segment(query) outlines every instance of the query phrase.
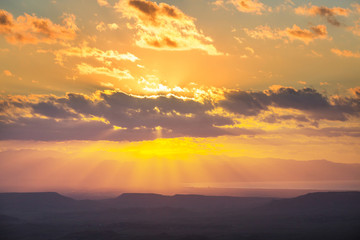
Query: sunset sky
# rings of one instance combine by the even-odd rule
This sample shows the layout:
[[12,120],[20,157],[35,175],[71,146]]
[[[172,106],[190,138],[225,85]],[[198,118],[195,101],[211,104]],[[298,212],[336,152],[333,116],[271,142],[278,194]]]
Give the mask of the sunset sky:
[[[195,182],[296,181],[321,180],[304,174],[294,177],[297,167],[287,165],[279,170],[282,160],[326,160],[338,163],[360,163],[360,2],[356,0],[315,0],[311,2],[299,0],[165,0],[159,1],[137,0],[1,0],[0,8],[0,190],[33,190],[126,188],[132,190],[149,191],[175,188]],[[322,165],[314,164],[315,171],[321,171]]]

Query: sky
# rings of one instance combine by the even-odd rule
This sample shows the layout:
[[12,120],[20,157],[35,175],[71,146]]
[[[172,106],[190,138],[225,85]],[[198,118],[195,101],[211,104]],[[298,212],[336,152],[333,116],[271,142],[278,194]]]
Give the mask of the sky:
[[[309,181],[360,180],[349,175],[342,167],[360,163],[360,2],[356,0],[316,0],[311,2],[298,0],[166,0],[159,1],[141,0],[1,0],[0,5],[0,166],[2,191],[23,191],[67,189],[126,189],[130,191],[160,191],[177,188],[194,183],[214,184],[232,182]],[[304,160],[310,167],[300,174],[297,169]],[[332,162],[331,168],[324,160]],[[284,183],[283,187],[292,187]]]

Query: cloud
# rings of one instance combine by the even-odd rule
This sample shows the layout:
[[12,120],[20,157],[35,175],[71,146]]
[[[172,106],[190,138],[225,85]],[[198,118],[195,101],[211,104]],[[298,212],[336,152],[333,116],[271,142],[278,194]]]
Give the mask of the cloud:
[[66,106],[62,106],[61,104],[54,104],[50,99],[49,101],[39,102],[35,104],[29,104],[29,108],[30,106],[35,114],[39,114],[46,117],[53,118],[64,119],[77,117],[77,114],[72,112],[71,110],[66,108]]
[[308,29],[302,29],[298,26],[294,24],[292,28],[287,28],[283,30],[281,29],[273,29],[266,25],[262,25],[258,26],[253,30],[247,29],[249,28],[244,28],[245,33],[251,37],[257,39],[270,39],[274,40],[278,39],[282,39],[286,41],[300,40],[306,44],[308,44],[316,39],[329,39],[327,30],[326,26],[322,25],[313,26]]
[[134,78],[130,73],[128,70],[122,70],[115,68],[109,69],[111,68],[103,67],[95,67],[85,63],[82,63],[77,65],[77,68],[80,74],[85,75],[93,74],[104,75],[110,77],[115,78],[119,80],[128,79],[134,79]]
[[96,25],[96,29],[100,32],[102,32],[108,29],[111,30],[116,30],[120,28],[118,24],[114,23],[105,24],[104,22],[100,22]]
[[118,24],[114,23],[109,23],[111,24],[107,24],[108,28],[111,30],[116,30],[120,28]]
[[294,24],[292,28],[286,28],[284,32],[288,38],[292,41],[293,40],[298,40],[302,41],[307,44],[315,39],[328,39],[328,34],[326,26],[322,25],[319,25],[310,27],[310,30],[305,29],[301,29],[301,28]]
[[96,25],[96,30],[99,30],[97,31],[102,32],[106,30],[106,26],[104,22],[101,22]]
[[29,15],[25,13],[24,16],[19,16],[18,18],[14,19],[12,14],[4,10],[0,10],[0,34],[4,36],[7,41],[12,44],[26,44],[49,43],[47,44],[55,43],[61,41],[66,41],[74,39],[76,36],[76,32],[78,28],[75,23],[75,16],[70,14],[65,16],[64,14],[63,25],[55,24],[50,20],[46,18],[39,18],[34,15]]
[[290,120],[294,120],[297,122],[308,122],[310,121],[306,116],[302,115],[295,115],[284,114],[286,115],[270,114],[272,115],[264,116],[266,117],[262,120],[265,122],[270,123],[275,123],[280,122],[284,120],[286,121]]
[[355,97],[359,99],[360,99],[360,87],[355,87],[357,88],[350,88],[349,90],[354,96]]
[[323,119],[337,121],[346,121],[349,116],[360,116],[360,99],[356,98],[336,97],[329,98],[321,94],[314,89],[310,88],[304,88],[299,90],[289,87],[278,86],[262,92],[251,92],[236,90],[225,93],[224,99],[218,102],[218,105],[231,112],[246,116],[255,116],[265,111],[269,110],[270,107],[274,107],[282,109],[293,109],[301,111],[311,119],[315,120],[319,120]]
[[360,19],[355,21],[354,20],[354,25],[352,26],[347,27],[347,29],[351,31],[354,35],[359,36],[360,36]]
[[350,5],[354,8],[355,12],[360,13],[360,4],[358,3],[354,3]]
[[[111,140],[137,140],[154,139],[161,133],[161,137],[180,137],[184,136],[205,137],[231,134],[225,130],[215,126],[234,124],[232,120],[226,117],[209,115],[207,111],[212,108],[211,103],[202,103],[189,99],[184,99],[173,96],[144,97],[131,95],[120,92],[113,92],[109,93],[101,92],[94,96],[71,93],[64,97],[47,96],[36,100],[23,97],[19,99],[11,98],[0,102],[0,121],[1,139],[65,140],[75,139],[92,140],[98,139]],[[18,114],[8,115],[9,109],[17,109]]]
[[12,77],[13,76],[12,72],[8,70],[5,70],[4,69],[3,74],[8,77]]
[[97,0],[97,2],[99,5],[100,6],[109,6],[110,5],[107,0]]
[[247,28],[245,28],[243,29],[247,35],[255,39],[281,39],[282,37],[280,33],[282,31],[274,29],[266,25],[261,25],[256,27],[255,27],[254,31]]
[[335,7],[331,8],[323,6],[315,6],[310,4],[307,6],[299,7],[295,9],[295,13],[299,15],[320,16],[326,18],[327,22],[335,26],[340,26],[341,24],[336,18],[336,16],[348,16],[351,11],[350,9],[343,8],[339,7]]
[[265,5],[257,0],[230,0],[229,3],[233,4],[239,12],[249,13],[253,13],[258,15],[262,15],[263,12],[267,11],[271,11],[271,8]]
[[320,53],[314,50],[311,50],[311,53],[308,54],[308,56],[320,58],[321,57],[322,57],[324,56]]
[[225,5],[224,0],[216,0],[211,3],[211,4],[218,8],[223,7],[224,7],[224,3]]
[[287,134],[302,134],[308,136],[336,137],[347,136],[352,137],[356,137],[356,138],[360,137],[360,128],[358,127],[326,127],[322,128],[305,128],[298,130],[293,129],[287,131]]
[[[311,88],[295,89],[290,87],[274,86],[267,90],[260,91],[225,90],[221,99],[206,99],[201,102],[190,98],[182,98],[174,95],[142,96],[133,95],[117,91],[103,91],[90,95],[71,93],[61,97],[50,95],[14,96],[2,96],[0,100],[0,139],[49,140],[139,140],[154,139],[160,137],[168,138],[179,137],[213,137],[227,135],[255,135],[267,133],[265,125],[270,124],[289,121],[296,124],[295,128],[302,134],[314,134],[314,130],[302,132],[298,129],[319,128],[319,121],[332,121],[332,126],[336,126],[335,121],[346,121],[360,117],[360,87],[350,89],[352,96],[335,96],[327,97]],[[241,125],[242,121],[248,121],[256,118],[256,127]],[[338,135],[354,135],[345,129],[342,134],[340,130],[336,130]],[[295,125],[287,125],[276,131],[281,134],[284,129]]]
[[132,54],[128,52],[126,53],[119,53],[118,51],[110,50],[104,51],[97,48],[93,48],[86,45],[84,45],[80,47],[72,47],[53,51],[52,53],[55,55],[55,61],[60,64],[62,65],[64,61],[64,57],[69,57],[90,58],[94,58],[97,60],[102,62],[111,60],[122,61],[129,61],[134,62],[138,60],[139,60],[139,58]]
[[210,55],[224,55],[216,49],[212,43],[214,41],[209,37],[204,35],[201,30],[198,30],[195,24],[195,19],[184,14],[181,10],[174,6],[163,3],[157,3],[145,0],[120,0],[115,7],[117,11],[121,12],[124,17],[133,20],[134,24],[127,25],[136,30],[136,45],[143,48],[148,48],[158,50],[162,50],[179,51],[196,49],[204,51]]
[[358,52],[353,52],[349,50],[343,50],[332,48],[331,51],[335,54],[342,57],[353,58],[360,58],[360,53]]

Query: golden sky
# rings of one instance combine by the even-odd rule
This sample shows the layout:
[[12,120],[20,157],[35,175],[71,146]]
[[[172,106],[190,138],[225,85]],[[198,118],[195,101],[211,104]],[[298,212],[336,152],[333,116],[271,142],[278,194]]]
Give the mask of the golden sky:
[[[296,166],[285,164],[284,159],[303,161],[326,160],[337,163],[360,163],[360,3],[355,0],[316,0],[311,2],[290,0],[177,0],[160,1],[140,0],[17,0],[2,0],[0,6],[0,148],[3,189],[42,189],[96,186],[96,188],[124,188],[143,191],[178,187],[190,182],[217,182],[315,180],[334,180],[334,175],[325,175],[314,179],[305,174],[293,176]],[[314,164],[314,174],[324,166]]]

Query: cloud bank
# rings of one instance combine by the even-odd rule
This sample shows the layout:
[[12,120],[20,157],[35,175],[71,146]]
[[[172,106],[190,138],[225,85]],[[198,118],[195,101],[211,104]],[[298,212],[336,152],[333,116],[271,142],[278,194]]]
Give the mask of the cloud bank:
[[[221,99],[209,99],[201,101],[171,95],[161,96],[137,96],[115,91],[98,92],[90,96],[82,94],[70,93],[63,97],[57,97],[50,95],[26,96],[3,96],[0,105],[0,127],[2,140],[16,139],[31,140],[137,140],[153,139],[160,137],[213,137],[225,135],[253,135],[266,133],[261,129],[247,128],[235,126],[247,118],[256,117],[257,121],[269,124],[286,121],[296,121],[299,127],[304,124],[310,124],[303,127],[303,134],[331,134],[324,129],[317,129],[319,121],[346,121],[360,116],[360,96],[358,88],[351,89],[352,96],[342,97],[338,96],[326,97],[312,88],[296,89],[288,87],[277,86],[264,91],[225,90]],[[352,136],[358,129],[340,129],[328,128],[329,131]],[[290,114],[283,114],[284,110],[294,112]],[[291,131],[301,131],[301,127]],[[312,126],[316,128],[308,128]]]

